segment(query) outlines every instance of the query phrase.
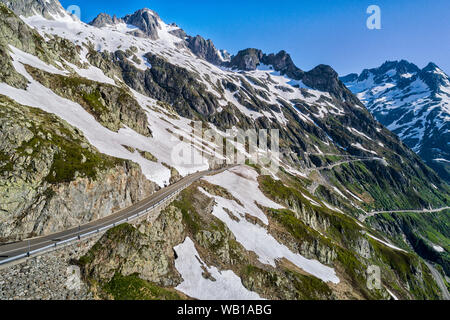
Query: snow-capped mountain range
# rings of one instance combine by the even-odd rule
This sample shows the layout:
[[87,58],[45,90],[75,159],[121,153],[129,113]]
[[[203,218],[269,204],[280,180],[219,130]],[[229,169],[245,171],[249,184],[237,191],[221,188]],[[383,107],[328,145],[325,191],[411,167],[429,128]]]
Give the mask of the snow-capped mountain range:
[[377,119],[390,130],[398,135],[404,142],[424,159],[427,164],[438,172],[443,178],[450,182],[450,77],[446,74],[434,63],[430,63],[422,69],[406,60],[387,62],[378,68],[364,70],[360,75],[352,74],[341,78],[348,88],[355,93]]
[[[428,249],[448,273],[447,238],[432,224],[434,216],[424,215],[417,223],[426,226],[410,232],[400,220],[377,220],[374,211],[409,209],[446,208],[450,202],[450,187],[395,135],[374,118],[361,101],[346,87],[332,67],[322,64],[306,72],[296,66],[287,52],[265,53],[258,49],[244,49],[232,57],[200,36],[190,37],[178,25],[165,23],[152,9],[142,9],[121,18],[102,14],[88,24],[65,12],[57,0],[0,0],[0,56],[3,64],[0,77],[0,243],[25,239],[68,229],[100,219],[150,196],[157,190],[199,171],[210,170],[211,175],[191,184],[163,209],[145,221],[120,225],[104,234],[77,263],[82,270],[86,284],[97,297],[107,299],[128,297],[131,282],[138,298],[251,299],[338,299],[438,298],[442,296],[419,254]],[[279,153],[269,154],[261,147],[256,152],[279,162],[280,171],[260,164],[243,164],[230,168],[224,165],[227,158],[217,152],[219,144],[240,130],[277,129],[279,134]],[[374,263],[382,267],[382,290],[370,291],[367,286],[367,268]],[[249,155],[245,141],[232,141],[232,153]],[[185,151],[198,161],[180,162],[178,154]],[[219,139],[213,141],[203,134],[208,129],[219,134]],[[225,170],[217,175],[211,170],[223,166]],[[202,125],[197,132],[193,120]]]

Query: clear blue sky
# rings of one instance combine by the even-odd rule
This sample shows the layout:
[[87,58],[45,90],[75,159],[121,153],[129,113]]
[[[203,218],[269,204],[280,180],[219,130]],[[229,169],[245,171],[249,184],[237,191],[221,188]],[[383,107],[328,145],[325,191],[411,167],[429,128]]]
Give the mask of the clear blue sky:
[[[88,22],[101,12],[115,14],[120,17],[145,7],[155,10],[166,23],[175,22],[189,34],[194,35],[199,34],[206,38],[211,38],[217,47],[233,53],[248,47],[261,48],[265,53],[277,52],[283,49],[290,53],[297,66],[307,71],[321,63],[330,65],[342,75],[352,72],[359,72],[365,68],[375,67],[387,60],[406,59],[423,68],[430,60],[450,74],[450,0],[311,0],[307,1],[299,0],[270,1],[260,0],[229,0],[225,1],[207,0],[135,0],[123,1],[101,0],[61,0],[62,6],[77,5],[81,8],[82,20]],[[367,7],[374,4],[381,8],[382,30],[368,30],[365,22],[369,16],[366,12]]]

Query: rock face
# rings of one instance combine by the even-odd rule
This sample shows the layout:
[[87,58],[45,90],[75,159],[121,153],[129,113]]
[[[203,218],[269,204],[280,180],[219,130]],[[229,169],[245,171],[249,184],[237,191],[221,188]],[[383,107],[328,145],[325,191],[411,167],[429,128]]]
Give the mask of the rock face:
[[138,27],[141,31],[134,34],[137,36],[144,36],[154,40],[158,39],[158,29],[160,29],[160,19],[157,13],[149,9],[141,9],[130,15],[125,16],[122,20],[126,23]]
[[100,13],[94,20],[89,23],[90,25],[101,28],[109,25],[114,25],[119,23],[123,21],[122,19],[118,19],[115,14],[113,17],[105,13]]
[[283,50],[276,54],[263,54],[262,50],[250,48],[241,51],[236,55],[232,57],[228,65],[230,68],[247,71],[254,71],[261,64],[269,66],[274,70],[295,80],[300,80],[303,75],[303,71],[295,66],[289,54]]
[[303,75],[303,71],[297,67],[295,65],[290,56],[286,51],[282,50],[278,54],[274,54],[264,55],[262,61],[264,64],[273,66],[274,70],[279,72],[284,75],[296,80],[300,80]]
[[[448,231],[445,220],[445,214],[433,213],[404,213],[387,217],[379,215],[369,219],[368,222],[373,228],[387,234],[392,238],[399,238],[403,239],[414,248],[414,250],[427,260],[439,264],[443,269],[445,274],[450,275],[450,255],[446,249],[436,250],[437,244],[430,241],[430,234],[438,235],[435,239],[439,238],[444,239],[445,235]],[[444,247],[445,245],[441,243]]]
[[263,58],[263,54],[261,50],[252,48],[250,48],[238,52],[238,54],[232,57],[228,67],[235,69],[247,71],[251,71],[256,70],[257,66],[261,63],[261,59]]
[[450,115],[450,78],[437,66],[433,63],[429,63],[425,68],[421,69],[409,62],[403,60],[399,61],[389,61],[377,68],[364,70],[360,75],[352,74],[340,79],[361,99],[376,118],[389,129],[395,133],[410,147],[424,159],[426,163],[438,173],[445,180],[450,181],[450,146],[448,142],[450,138],[450,123],[448,119]]
[[160,24],[161,20],[157,13],[149,9],[141,9],[120,19],[115,16],[111,17],[111,16],[105,13],[101,13],[92,21],[88,24],[100,28],[107,26],[111,26],[120,23],[125,23],[139,28],[139,30],[130,32],[133,35],[139,37],[145,37],[150,39],[155,40],[159,39],[158,30],[162,28]]
[[220,65],[224,62],[223,58],[216,48],[211,40],[206,40],[198,35],[195,37],[188,36],[186,40],[188,48],[197,56],[215,65]]
[[37,31],[29,27],[24,21],[19,18],[2,4],[0,4],[0,32],[3,35],[0,39],[0,54],[3,62],[2,71],[0,74],[0,80],[14,87],[24,89],[27,87],[28,82],[23,75],[19,74],[12,65],[9,53],[9,45],[35,56],[41,60],[60,69],[57,62],[62,62],[62,55],[66,61],[81,67],[79,53],[80,48],[70,41],[57,36],[45,43]]
[[0,183],[0,192],[2,196],[0,200],[0,239],[20,239],[35,235],[41,235],[56,232],[106,216],[119,209],[129,206],[154,192],[156,186],[147,180],[142,174],[139,167],[135,164],[103,155],[90,145],[80,132],[55,116],[38,110],[19,105],[0,95],[0,166],[1,170]]
[[184,228],[182,224],[182,216],[180,211],[170,206],[154,223],[143,223],[137,229],[130,225],[123,225],[110,230],[99,241],[80,261],[83,266],[84,273],[92,280],[105,283],[110,281],[116,273],[126,276],[137,274],[143,279],[163,287],[174,287],[182,281],[174,266],[174,254],[173,247],[184,241]]
[[339,79],[337,72],[329,66],[325,65],[319,65],[310,71],[305,73],[301,79],[303,83],[307,86],[321,91],[325,91],[330,93],[336,97],[340,99],[350,99],[357,103],[357,99],[355,99],[351,93]]

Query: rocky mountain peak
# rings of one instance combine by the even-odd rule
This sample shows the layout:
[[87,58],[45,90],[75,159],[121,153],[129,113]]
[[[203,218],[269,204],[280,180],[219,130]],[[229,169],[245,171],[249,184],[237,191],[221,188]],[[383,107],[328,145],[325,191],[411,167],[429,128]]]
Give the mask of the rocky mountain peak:
[[276,54],[264,54],[260,49],[249,48],[244,50],[239,51],[237,55],[233,56],[229,64],[231,68],[246,71],[251,71],[256,69],[259,64],[264,64],[270,66],[272,66],[274,70],[279,72],[284,75],[286,75],[295,80],[300,80],[303,74],[303,71],[296,67],[290,56],[287,52],[283,50]]
[[439,68],[435,63],[431,62],[429,62],[426,67],[423,67],[425,68],[421,70],[427,72],[431,71],[434,71]]
[[262,58],[264,64],[273,66],[274,70],[279,71],[281,74],[286,75],[291,78],[296,80],[300,80],[305,72],[296,67],[290,55],[286,51],[282,50],[278,54],[274,54],[264,55],[263,60]]
[[396,69],[399,74],[416,73],[420,71],[420,70],[416,65],[405,60],[402,60],[398,62],[396,66]]
[[450,78],[434,63],[430,62],[426,67],[422,69],[420,73],[420,77],[429,87],[432,91],[434,93],[441,91],[442,87],[447,87],[450,92]]
[[122,20],[117,18],[115,14],[112,18],[109,14],[104,13],[100,13],[95,19],[88,23],[91,25],[97,27],[104,27],[108,25],[114,25],[121,22]]
[[[139,37],[143,37],[155,40],[159,39],[158,30],[160,30],[162,26],[162,21],[156,12],[147,8],[139,10],[120,19],[115,16],[111,17],[109,14],[101,13],[92,21],[89,24],[93,26],[101,28],[110,25],[114,25],[120,23],[125,23],[136,27],[140,30],[134,30],[127,33]],[[168,32],[173,35],[183,40],[186,46],[194,55],[215,65],[222,65],[230,60],[230,55],[225,51],[218,51],[211,39],[206,40],[202,36],[198,35],[194,37],[189,35],[175,23],[171,23]]]
[[251,71],[255,70],[261,62],[261,60],[263,57],[263,53],[261,50],[253,48],[250,48],[239,51],[234,57],[233,55],[229,64],[230,68],[246,71]]
[[59,16],[61,17],[66,15],[65,11],[58,0],[0,0],[0,3],[4,3],[7,7],[13,11],[18,15],[27,17],[39,14],[48,19],[53,19]]
[[350,93],[340,80],[336,71],[328,65],[319,65],[309,72],[305,72],[296,66],[288,53],[283,50],[276,54],[264,54],[261,50],[253,48],[249,48],[244,50],[239,51],[237,55],[233,56],[228,66],[234,69],[245,71],[251,71],[256,70],[259,65],[262,64],[270,66],[276,71],[294,80],[301,80],[303,83],[311,88],[321,91],[326,91],[337,97],[341,98],[351,96]]
[[146,9],[141,9],[130,15],[125,16],[122,20],[126,23],[134,26],[138,27],[141,32],[138,32],[134,35],[138,36],[142,36],[147,37],[154,40],[158,39],[158,29],[160,29],[160,24],[161,20],[158,14],[152,10],[145,8]]
[[372,76],[374,83],[382,83],[387,81],[404,82],[405,80],[412,79],[414,75],[418,74],[421,70],[416,65],[405,60],[401,60],[399,61],[387,61],[383,63],[380,67],[369,69],[364,69],[360,75],[353,73],[346,76],[339,78],[345,83],[354,82],[356,81],[361,82],[367,80]]
[[189,49],[197,56],[213,64],[218,65],[222,64],[225,60],[223,58],[216,48],[214,44],[210,39],[206,40],[198,34],[197,36],[193,37],[188,35],[186,41]]
[[[386,61],[381,67],[374,69],[369,70],[376,75],[386,74],[390,72],[393,75],[399,74],[400,75],[408,73],[416,73],[420,71],[420,70],[416,65],[405,60],[402,60],[398,61]],[[391,71],[396,71],[394,72]]]
[[377,68],[364,70],[359,77],[353,74],[340,78],[364,102],[366,106],[380,122],[399,136],[403,141],[423,158],[428,165],[438,172],[441,177],[450,182],[450,166],[448,165],[450,157],[448,122],[450,99],[450,78],[435,64],[431,62],[422,70],[414,64],[402,59],[401,61],[389,61]]
[[316,67],[310,71],[305,72],[301,80],[305,85],[317,90],[328,92],[337,97],[344,98],[350,96],[348,90],[340,80],[337,72],[331,67],[327,65],[321,64]]

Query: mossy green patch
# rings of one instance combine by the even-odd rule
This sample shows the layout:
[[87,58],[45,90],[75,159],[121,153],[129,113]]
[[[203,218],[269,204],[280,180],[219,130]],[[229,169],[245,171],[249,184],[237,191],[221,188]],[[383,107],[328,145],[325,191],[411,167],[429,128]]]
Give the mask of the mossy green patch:
[[[270,198],[277,202],[285,204],[292,208],[293,205],[301,206],[312,214],[316,214],[331,225],[330,226],[327,231],[328,235],[341,244],[345,246],[353,240],[360,238],[360,231],[362,228],[351,218],[343,214],[331,210],[323,206],[315,206],[302,194],[310,194],[297,183],[296,188],[285,185],[281,180],[275,180],[269,176],[263,176],[259,178],[259,184],[262,191]],[[281,221],[288,227],[289,223],[283,221],[282,219],[293,221],[292,215],[287,215],[285,214],[280,216]]]
[[116,300],[183,300],[178,293],[155,285],[138,277],[137,275],[124,276],[117,272],[112,279],[101,288],[107,293],[111,295]]
[[[99,172],[113,168],[119,165],[123,165],[124,160],[111,157],[100,153],[90,145],[80,132],[55,115],[47,113],[39,109],[20,105],[6,97],[0,95],[0,103],[2,103],[2,114],[15,121],[33,134],[32,138],[27,141],[23,141],[14,151],[16,157],[21,156],[25,158],[30,157],[34,158],[45,155],[45,157],[53,159],[49,173],[45,180],[52,184],[72,182],[76,177],[84,177],[92,179],[96,179]],[[14,166],[11,160],[11,155],[0,151],[0,165],[4,171],[12,171]],[[28,170],[34,170],[31,166]]]
[[319,279],[312,276],[303,275],[299,273],[289,270],[284,270],[293,281],[294,286],[296,289],[300,300],[320,300],[330,298],[332,297],[332,290],[324,282]]
[[182,191],[180,198],[173,203],[175,207],[179,208],[181,210],[183,221],[186,226],[193,234],[197,234],[201,229],[201,218],[195,209],[193,205],[192,191],[189,188]]

